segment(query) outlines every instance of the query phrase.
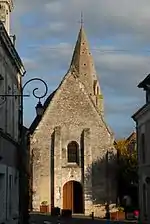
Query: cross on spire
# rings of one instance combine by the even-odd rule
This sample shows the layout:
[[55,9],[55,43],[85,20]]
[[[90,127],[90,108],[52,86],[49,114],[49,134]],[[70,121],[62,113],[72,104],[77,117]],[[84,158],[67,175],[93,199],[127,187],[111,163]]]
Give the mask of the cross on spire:
[[79,23],[81,24],[81,28],[83,26],[84,22],[83,16],[83,12],[81,10],[81,17]]
[[81,26],[83,26],[84,22],[83,16],[83,12],[81,10]]

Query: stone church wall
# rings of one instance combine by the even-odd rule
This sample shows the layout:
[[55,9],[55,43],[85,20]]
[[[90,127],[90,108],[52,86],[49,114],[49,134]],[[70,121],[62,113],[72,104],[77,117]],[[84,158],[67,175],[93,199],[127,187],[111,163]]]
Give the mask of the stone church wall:
[[[33,150],[34,157],[33,168],[33,206],[34,210],[39,210],[40,203],[43,201],[47,201],[50,206],[54,200],[54,205],[62,208],[63,198],[62,194],[63,192],[62,188],[65,182],[71,179],[69,173],[72,169],[66,166],[66,152],[68,143],[73,140],[79,144],[80,148],[85,147],[84,156],[84,174],[80,166],[73,171],[74,175],[72,179],[76,180],[80,182],[84,182],[85,202],[85,208],[88,214],[95,208],[92,205],[104,204],[108,197],[108,191],[106,181],[106,164],[105,157],[107,150],[112,150],[113,140],[106,126],[97,112],[79,80],[70,74],[59,88],[44,115],[37,129],[31,137],[31,150]],[[54,199],[52,197],[52,193],[54,193]]]

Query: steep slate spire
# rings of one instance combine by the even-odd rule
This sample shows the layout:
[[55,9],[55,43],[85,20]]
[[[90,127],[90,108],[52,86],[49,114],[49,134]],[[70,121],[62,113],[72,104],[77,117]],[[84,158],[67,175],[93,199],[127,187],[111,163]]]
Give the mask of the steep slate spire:
[[74,51],[70,67],[75,67],[78,73],[79,78],[85,86],[88,93],[92,98],[95,104],[100,110],[101,113],[103,113],[103,104],[102,95],[97,77],[95,68],[93,58],[89,49],[89,45],[87,39],[84,29],[83,25],[83,21],[81,17],[81,25],[77,40]]

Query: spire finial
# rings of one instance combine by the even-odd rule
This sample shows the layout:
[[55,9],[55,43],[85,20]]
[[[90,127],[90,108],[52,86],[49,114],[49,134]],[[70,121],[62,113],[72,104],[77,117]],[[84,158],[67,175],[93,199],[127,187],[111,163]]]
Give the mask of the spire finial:
[[81,18],[80,22],[81,26],[82,27],[84,23],[83,14],[82,10],[81,12]]

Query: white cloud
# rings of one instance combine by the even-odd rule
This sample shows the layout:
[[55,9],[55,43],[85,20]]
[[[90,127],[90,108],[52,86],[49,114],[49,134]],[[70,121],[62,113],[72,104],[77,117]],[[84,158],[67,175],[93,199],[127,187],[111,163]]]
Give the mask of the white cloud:
[[[115,52],[115,53],[110,52],[105,52],[101,53],[93,50],[93,56],[96,66],[97,72],[99,76],[102,87],[104,86],[106,90],[109,89],[113,89],[116,96],[118,94],[122,96],[127,96],[138,97],[140,92],[137,88],[138,83],[142,80],[149,71],[150,67],[149,63],[150,59],[148,56],[134,54],[124,53]],[[68,43],[58,43],[60,44],[40,46],[40,48],[35,50],[39,56],[37,60],[38,60],[38,64],[44,66],[49,65],[49,68],[52,68],[56,70],[63,68],[67,70],[70,63],[73,52],[73,46]],[[104,46],[105,49],[109,48],[109,46]],[[111,48],[115,51],[115,46]]]
[[[21,0],[16,0],[13,17],[14,20],[13,25],[14,30],[23,34],[23,26],[21,29],[22,22],[18,18],[24,15],[31,16],[36,14],[38,20],[43,20],[43,26],[40,26],[40,30],[35,27],[36,32],[32,32],[32,35],[36,38],[37,34],[44,33],[48,35],[57,36],[58,34],[54,28],[60,29],[61,34],[60,38],[66,38],[69,34],[71,38],[75,33],[75,30],[78,26],[78,22],[80,18],[81,9],[84,13],[85,25],[90,36],[96,36],[100,38],[117,38],[125,47],[132,43],[137,44],[145,45],[145,43],[150,43],[150,28],[149,30],[150,16],[149,12],[150,10],[150,2],[146,0],[91,0],[84,0],[80,1],[74,0],[62,0],[64,1],[57,0],[53,1],[43,0],[44,1],[37,0],[27,1]],[[25,29],[28,29],[27,25]]]
[[31,73],[32,70],[36,70],[38,66],[38,64],[36,63],[37,62],[32,59],[26,58],[22,58],[22,60],[27,71],[29,70]]
[[85,21],[87,28],[90,32],[95,32],[98,36],[109,35],[118,36],[119,34],[138,35],[133,38],[145,40],[146,38],[147,42],[150,35],[149,27],[150,17],[149,13],[150,9],[150,2],[146,0],[112,0],[114,1],[108,0],[84,0],[80,1],[74,0],[65,0],[63,1],[58,1],[47,4],[50,7],[46,7],[46,12],[50,11],[49,12],[49,17],[53,16],[53,20],[58,20],[67,24],[68,26],[68,33],[72,26],[76,23],[79,18],[81,10],[83,10],[85,17]]
[[[36,73],[49,82],[51,86],[56,86],[61,80],[67,70],[71,60],[72,52],[76,40],[77,32],[79,28],[80,13],[83,11],[84,15],[85,26],[88,36],[89,41],[95,44],[90,44],[96,64],[97,71],[105,98],[108,117],[112,116],[119,119],[121,125],[113,127],[117,132],[121,132],[124,124],[122,117],[130,117],[134,111],[143,101],[143,92],[137,88],[137,84],[144,78],[145,74],[149,72],[150,68],[149,62],[150,58],[149,54],[140,51],[144,46],[147,51],[150,45],[150,31],[149,27],[150,21],[150,1],[148,0],[76,0],[28,0],[16,0],[13,18],[13,29],[19,39],[18,47],[21,51],[27,69],[31,76]],[[117,52],[116,49],[129,49],[129,52]],[[120,119],[117,114],[121,113]],[[132,49],[137,51],[133,52]],[[128,127],[131,127],[129,123]]]
[[96,58],[97,66],[98,70],[103,78],[105,86],[115,89],[117,93],[122,94],[128,95],[129,94],[137,94],[137,85],[140,81],[140,80],[144,78],[145,74],[149,73],[150,67],[150,63],[149,65],[150,57],[140,55],[119,53],[111,54],[107,53],[109,54],[100,54],[95,57]]
[[[44,1],[36,0],[31,1],[27,0],[26,1],[22,0],[15,0],[15,13],[19,12],[23,13],[29,12],[34,13],[40,11],[48,14],[45,15],[48,19],[47,15],[48,15],[50,19],[52,15],[53,20],[65,21],[67,22],[80,19],[76,17],[80,15],[82,9],[85,15],[85,20],[91,21],[90,24],[98,24],[96,25],[102,24],[102,27],[106,26],[111,27],[109,26],[113,24],[115,28],[116,27],[121,25],[123,29],[127,27],[133,28],[133,30],[142,30],[149,26],[150,14],[149,15],[150,6],[150,2],[146,0],[112,0],[114,1],[108,0],[81,0],[83,1],[75,0],[66,0],[62,1],[58,0],[53,1],[43,0]],[[92,17],[89,16],[92,15]],[[100,26],[100,32],[101,28]]]
[[52,22],[54,23],[50,23],[49,26],[50,31],[55,32],[59,32],[63,31],[66,27],[65,23],[57,22]]
[[62,5],[60,1],[53,1],[51,2],[47,2],[49,3],[45,4],[45,8],[47,12],[48,10],[48,13],[57,14],[61,13],[62,7]]

